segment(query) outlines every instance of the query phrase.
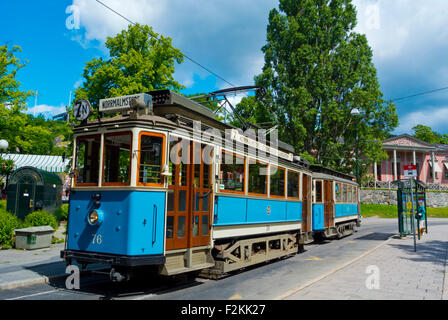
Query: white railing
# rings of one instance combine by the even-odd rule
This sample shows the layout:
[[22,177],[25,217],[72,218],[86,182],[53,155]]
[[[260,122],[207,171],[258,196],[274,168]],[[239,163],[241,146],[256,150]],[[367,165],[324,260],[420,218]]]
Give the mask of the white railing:
[[[395,190],[397,189],[397,185],[389,181],[369,181],[371,182],[364,183],[361,188],[365,188],[382,189]],[[426,183],[427,191],[448,191],[448,185],[443,185],[435,183]]]

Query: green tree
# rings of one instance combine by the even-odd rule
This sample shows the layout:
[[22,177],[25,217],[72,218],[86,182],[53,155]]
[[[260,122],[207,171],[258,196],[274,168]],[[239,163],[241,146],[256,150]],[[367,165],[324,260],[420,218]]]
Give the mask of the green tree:
[[[368,165],[385,157],[380,141],[387,137],[398,123],[395,106],[391,102],[385,101],[379,87],[375,67],[372,61],[372,51],[365,36],[353,32],[356,22],[356,11],[350,0],[280,0],[278,9],[271,10],[267,30],[267,43],[262,49],[265,56],[265,63],[261,74],[255,77],[255,84],[265,89],[263,94],[257,92],[257,101],[265,110],[273,124],[279,125],[279,138],[291,144],[305,157],[312,156],[316,163],[333,167],[340,170],[356,172],[359,178],[367,169]],[[360,111],[358,116],[351,115],[356,108]]]
[[413,127],[412,129],[414,132],[414,137],[428,143],[433,143],[448,144],[448,135],[444,134],[443,135],[435,131],[433,131],[431,127],[419,124],[419,125]]
[[0,46],[0,104],[4,106],[7,102],[11,105],[17,106],[23,109],[25,108],[25,100],[32,95],[34,91],[23,91],[19,89],[21,83],[16,78],[18,71],[26,66],[26,62],[22,62],[19,58],[16,57],[16,53],[21,52],[21,48],[18,46],[14,46],[10,49],[8,45]]
[[158,89],[170,89],[177,91],[185,87],[174,80],[175,63],[183,63],[183,54],[171,45],[171,38],[154,33],[151,27],[147,26],[131,25],[113,38],[109,36],[105,46],[109,51],[110,59],[96,58],[86,63],[83,75],[84,83],[75,93],[75,101],[82,98],[88,99],[95,110],[100,99],[145,92]]
[[26,121],[23,117],[22,111],[24,110],[26,105],[25,102],[27,98],[31,96],[34,92],[20,90],[20,82],[16,79],[17,73],[27,64],[15,56],[22,49],[18,46],[8,47],[8,45],[0,46],[0,138],[5,139],[9,142],[9,150],[14,150],[20,145],[21,139],[16,135],[25,125]]

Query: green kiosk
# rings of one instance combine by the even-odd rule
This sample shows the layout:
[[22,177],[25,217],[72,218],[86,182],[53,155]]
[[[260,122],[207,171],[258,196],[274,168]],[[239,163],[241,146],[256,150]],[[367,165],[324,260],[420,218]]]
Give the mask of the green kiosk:
[[62,198],[62,182],[58,175],[32,167],[22,167],[13,172],[8,183],[7,198],[7,210],[23,219],[30,213],[37,210],[44,210],[53,214],[57,208],[61,206]]
[[423,232],[428,232],[426,202],[426,186],[424,182],[417,180],[407,179],[405,180],[397,180],[392,182],[398,186],[397,193],[398,220],[399,232],[401,237],[409,235],[413,235],[415,230],[419,240]]

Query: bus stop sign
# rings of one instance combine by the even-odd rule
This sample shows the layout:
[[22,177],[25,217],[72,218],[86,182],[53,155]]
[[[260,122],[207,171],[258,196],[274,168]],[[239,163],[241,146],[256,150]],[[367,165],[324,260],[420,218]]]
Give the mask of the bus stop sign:
[[415,165],[404,165],[404,176],[407,178],[416,178],[417,176],[417,166]]

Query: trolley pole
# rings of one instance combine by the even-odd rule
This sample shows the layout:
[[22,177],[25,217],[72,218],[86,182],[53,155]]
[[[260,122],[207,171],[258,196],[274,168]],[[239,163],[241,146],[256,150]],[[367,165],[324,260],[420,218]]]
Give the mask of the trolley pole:
[[411,225],[413,230],[414,246],[414,252],[416,252],[416,239],[415,222],[415,218],[414,205],[414,201],[413,184],[413,178],[411,178],[410,181],[411,198],[412,206],[412,223]]

